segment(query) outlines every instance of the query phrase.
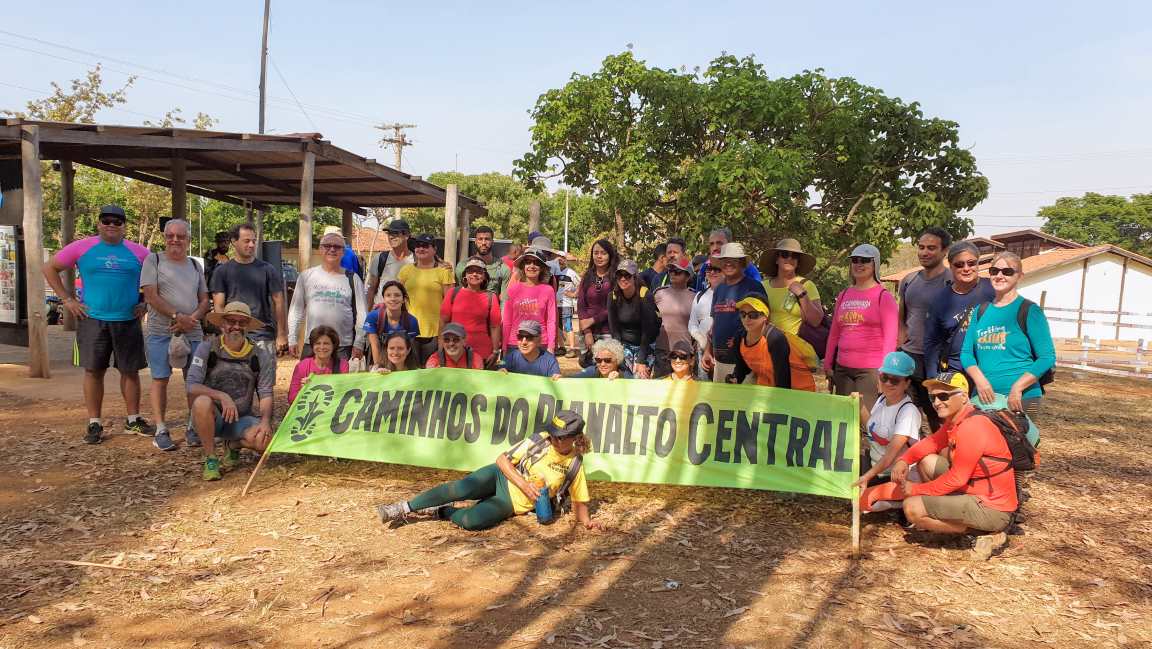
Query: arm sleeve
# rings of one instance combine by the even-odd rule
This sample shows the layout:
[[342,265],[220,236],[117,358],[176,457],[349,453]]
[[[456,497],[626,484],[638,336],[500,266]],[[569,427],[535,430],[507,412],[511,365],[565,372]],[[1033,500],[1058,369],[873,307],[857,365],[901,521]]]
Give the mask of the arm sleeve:
[[919,437],[919,433],[922,421],[922,416],[918,407],[913,403],[910,408],[907,402],[903,405],[899,407],[893,433],[895,435],[901,435],[908,438],[910,444],[915,442]]
[[1056,358],[1055,349],[1047,319],[1038,305],[1032,304],[1027,315],[1028,337],[1036,358],[1027,371],[1038,378],[1054,366]]
[[439,312],[441,320],[447,323],[453,321],[452,316],[452,311],[453,303],[452,298],[455,291],[450,291],[444,295]]
[[519,324],[513,322],[515,319],[509,311],[513,308],[515,298],[514,291],[518,291],[519,283],[514,287],[509,287],[508,291],[508,295],[502,306],[502,317],[501,321],[502,333],[502,346],[507,347],[510,343],[512,334],[516,333],[513,328]]
[[923,439],[911,446],[901,459],[911,466],[928,455],[938,453],[943,449],[947,447],[947,433],[942,428],[936,432]]
[[414,316],[408,313],[408,317],[406,330],[409,338],[415,338],[419,336],[420,327],[418,319]]
[[226,293],[225,280],[226,271],[224,270],[227,266],[227,262],[216,265],[211,274],[211,278],[209,284],[209,290],[210,294],[219,293]]
[[309,272],[305,271],[299,275],[287,316],[287,334],[289,345],[294,348],[298,342],[298,333],[299,327],[305,315],[308,287]]
[[212,342],[207,339],[198,346],[190,364],[189,369],[185,377],[186,391],[190,391],[193,385],[202,385],[206,377],[207,366],[207,362],[212,346]]
[[353,298],[355,302],[356,319],[353,326],[354,336],[354,346],[359,348],[363,347],[366,337],[363,325],[367,317],[368,306],[366,300],[366,289],[362,280],[358,275],[353,275],[353,284],[355,288]]
[[894,297],[887,289],[882,289],[879,300],[879,305],[883,338],[883,352],[888,353],[897,350],[899,329],[899,308]]
[[501,303],[499,295],[493,294],[492,295],[489,308],[489,326],[503,329],[502,328]]
[[158,258],[155,256],[150,256],[143,261],[141,269],[139,285],[140,288],[153,285],[158,285]]
[[707,338],[707,332],[702,330],[703,319],[700,304],[701,295],[697,294],[693,299],[693,305],[688,324],[688,329],[689,333],[696,342],[701,350],[706,346]]
[[300,390],[303,379],[308,375],[309,371],[305,364],[310,364],[310,359],[303,359],[298,362],[293,370],[288,393],[288,403],[292,404]]
[[585,475],[583,466],[581,466],[569,487],[568,492],[570,499],[574,502],[586,503],[590,501],[590,496]]
[[272,294],[285,292],[285,288],[281,272],[270,264],[265,266],[268,277],[268,285]]
[[558,361],[554,355],[549,354],[550,356],[550,361],[548,364],[548,372],[547,376],[551,377],[552,376],[557,374],[561,374],[561,370]]
[[819,301],[821,298],[819,290],[816,284],[810,280],[805,280],[804,284],[804,288],[807,293],[810,300],[813,301]]
[[772,361],[775,387],[792,389],[790,358],[791,350],[787,338],[777,330],[772,330],[773,335],[767,339],[767,351]]
[[378,309],[374,309],[366,315],[362,329],[367,334],[376,334],[378,325],[379,311]]
[[975,306],[970,316],[969,324],[965,334],[961,350],[961,365],[966,368],[977,365],[976,350],[976,343],[978,336],[978,328],[979,306]]
[[832,316],[824,358],[825,366],[831,369],[835,366],[836,352],[840,330],[840,310],[841,312],[844,293],[842,292],[837,299]]
[[[973,476],[978,463],[983,454],[985,429],[979,426],[979,420],[970,419],[963,422],[956,432],[957,440],[951,458],[951,466],[943,475],[929,482],[908,484],[907,495],[949,495],[965,489],[969,481]],[[995,425],[984,420],[990,427]]]
[[95,245],[92,237],[78,240],[68,244],[58,251],[54,257],[56,263],[60,266],[67,268],[74,266],[82,255]]
[[[752,372],[744,357],[743,350],[744,348],[738,341],[737,346],[737,352],[732,374],[738,384],[743,383],[744,379]],[[727,377],[717,377],[718,382],[725,382]]]
[[144,261],[147,256],[151,254],[151,251],[147,248],[135,242],[125,240],[124,242],[126,246],[136,257],[141,263]]
[[432,353],[426,361],[425,366],[426,369],[436,368],[440,367],[438,353]]

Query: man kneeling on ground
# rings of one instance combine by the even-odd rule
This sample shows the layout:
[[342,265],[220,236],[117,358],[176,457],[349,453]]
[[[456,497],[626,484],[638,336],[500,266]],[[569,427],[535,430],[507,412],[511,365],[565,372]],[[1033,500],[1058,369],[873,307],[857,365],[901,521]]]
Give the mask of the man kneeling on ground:
[[[197,349],[187,376],[187,389],[192,400],[192,415],[195,429],[200,433],[205,454],[203,480],[220,480],[220,462],[215,453],[215,438],[224,439],[227,449],[224,460],[227,467],[238,464],[240,446],[262,453],[272,437],[273,388],[275,381],[276,361],[265,349],[254,346],[245,333],[262,330],[263,324],[252,316],[248,306],[241,302],[230,302],[223,311],[208,314],[208,321],[224,332],[209,343],[200,345]],[[203,433],[215,430],[215,435]]]
[[[1012,522],[1018,503],[1014,470],[1011,465],[1012,455],[1003,434],[988,417],[973,416],[975,409],[969,399],[969,383],[960,372],[946,372],[923,383],[942,422],[937,432],[912,446],[893,466],[891,472],[892,483],[870,488],[861,497],[866,511],[874,501],[903,499],[903,508],[909,522],[916,528],[943,534],[963,534],[975,531],[993,533],[977,538],[975,556],[985,559],[1007,542],[1005,531]],[[909,467],[916,464],[924,482],[916,483],[908,480]]]

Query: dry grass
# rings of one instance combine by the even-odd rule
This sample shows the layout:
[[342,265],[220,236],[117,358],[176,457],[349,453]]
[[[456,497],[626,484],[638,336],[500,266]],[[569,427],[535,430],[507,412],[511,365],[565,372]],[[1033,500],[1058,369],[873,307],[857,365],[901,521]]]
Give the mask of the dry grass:
[[[410,467],[318,459],[274,458],[249,498],[237,498],[248,467],[212,484],[200,482],[195,453],[160,454],[142,437],[118,436],[96,448],[80,443],[76,403],[23,400],[1,393],[0,446],[7,460],[0,476],[0,647],[478,647],[1037,647],[1152,647],[1152,556],[1148,549],[1152,503],[1150,383],[1062,374],[1045,402],[1043,464],[1032,480],[1024,536],[1014,537],[1004,553],[985,563],[970,563],[964,543],[905,534],[885,518],[866,519],[864,559],[848,559],[848,511],[845,502],[749,491],[595,484],[596,516],[612,527],[602,535],[573,530],[566,521],[542,528],[525,516],[485,533],[467,533],[435,521],[384,529],[373,516],[372,504],[409,496],[455,474]],[[101,567],[67,564],[57,560],[106,564]]]

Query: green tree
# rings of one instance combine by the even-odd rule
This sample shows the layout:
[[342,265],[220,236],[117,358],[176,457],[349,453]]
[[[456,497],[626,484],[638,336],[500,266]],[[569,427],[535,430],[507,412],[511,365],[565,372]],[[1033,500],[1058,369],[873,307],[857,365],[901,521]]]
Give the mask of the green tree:
[[1054,205],[1042,207],[1037,214],[1047,220],[1041,230],[1053,235],[1089,245],[1112,244],[1143,255],[1152,255],[1152,193],[1134,195],[1130,198],[1089,193],[1081,197],[1064,197],[1057,199]]
[[971,231],[970,220],[956,214],[974,207],[987,196],[987,181],[978,171],[972,154],[960,146],[957,123],[924,116],[917,102],[906,103],[849,78],[830,78],[818,70],[772,79],[752,57],[719,56],[701,73],[651,68],[628,52],[607,57],[600,70],[590,75],[575,74],[565,86],[541,94],[533,110],[532,150],[515,163],[517,175],[534,186],[551,177],[598,197],[616,218],[617,237],[629,248],[652,244],[676,233],[700,244],[712,226],[727,225],[754,251],[762,251],[784,235],[798,238],[821,259],[823,269],[837,266],[854,244],[868,240],[886,254],[930,224],[946,227],[960,237]]

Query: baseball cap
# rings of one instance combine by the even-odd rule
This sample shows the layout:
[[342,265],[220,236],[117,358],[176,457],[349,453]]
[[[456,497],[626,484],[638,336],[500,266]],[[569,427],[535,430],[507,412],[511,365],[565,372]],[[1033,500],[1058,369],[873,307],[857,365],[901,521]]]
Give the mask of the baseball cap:
[[101,216],[106,215],[117,216],[122,219],[127,220],[126,214],[123,208],[118,206],[109,204],[101,207],[99,214]]
[[875,281],[880,282],[880,276],[879,276],[881,256],[878,248],[870,244],[858,244],[851,252],[850,257],[865,257],[873,259],[873,272]]
[[924,388],[930,390],[935,390],[961,391],[968,393],[970,389],[967,378],[962,373],[953,371],[947,371],[939,374],[933,379],[924,380],[923,384]]
[[638,266],[634,260],[625,259],[620,261],[616,269],[616,272],[625,272],[630,275],[634,276],[638,274]]
[[583,433],[585,425],[583,418],[576,412],[569,410],[565,410],[557,413],[551,422],[551,426],[547,432],[553,437],[560,438],[575,436]]
[[915,361],[911,356],[902,351],[896,351],[888,353],[884,358],[882,365],[878,369],[879,372],[892,376],[907,377],[912,375],[915,370]]
[[691,344],[682,340],[674,343],[671,350],[674,353],[683,353],[691,356],[695,356],[695,351]]
[[687,274],[691,277],[694,273],[690,263],[686,258],[678,258],[676,262],[668,265],[668,271],[673,272],[678,272]]
[[475,258],[471,258],[466,261],[464,266],[464,270],[466,273],[468,269],[473,268],[477,268],[486,272],[487,272],[487,265],[481,259]]
[[542,326],[537,320],[522,320],[518,326],[518,333],[526,333],[538,337],[542,334]]
[[752,294],[745,297],[738,301],[735,306],[738,310],[742,307],[748,307],[758,312],[770,316],[771,314],[770,309],[764,298],[756,294]]
[[420,244],[435,245],[435,239],[429,234],[423,233],[411,238],[411,245],[414,246]]
[[441,335],[448,334],[453,334],[464,340],[467,336],[465,328],[459,323],[455,322],[452,322],[445,325],[441,330]]
[[386,231],[391,232],[409,233],[411,229],[407,221],[403,219],[396,219],[387,224]]

